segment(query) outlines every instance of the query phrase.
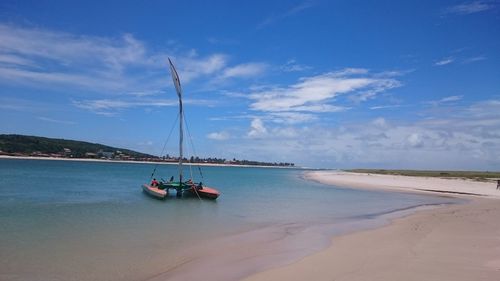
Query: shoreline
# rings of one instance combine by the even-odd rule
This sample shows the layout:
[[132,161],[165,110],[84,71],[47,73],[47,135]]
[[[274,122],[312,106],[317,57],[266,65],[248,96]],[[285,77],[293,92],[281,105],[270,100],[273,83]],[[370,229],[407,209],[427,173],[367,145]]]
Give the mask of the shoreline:
[[[138,164],[147,164],[170,165],[178,165],[178,162],[165,162],[143,161],[119,160],[98,159],[86,158],[67,158],[47,157],[25,156],[16,156],[0,155],[0,159],[9,159],[32,160],[38,160],[61,161],[66,161],[87,162],[110,163],[115,163]],[[226,164],[204,163],[183,163],[183,165],[190,166],[196,166],[219,167],[225,167],[258,168],[267,168],[290,169],[296,169],[300,170],[305,169],[300,167],[269,166],[255,165],[240,165]]]
[[[350,233],[332,236],[330,245],[326,249],[308,256],[297,262],[251,275],[243,280],[250,281],[283,280],[382,280],[386,281],[413,280],[497,280],[500,269],[500,242],[498,238],[500,231],[500,203],[500,192],[493,186],[477,185],[473,181],[442,179],[424,179],[416,180],[417,177],[396,176],[376,177],[372,174],[361,174],[331,171],[312,171],[307,173],[304,178],[325,184],[351,188],[405,192],[471,199],[462,204],[446,205],[428,210],[417,210],[409,215],[390,219],[389,224],[366,230],[355,231]],[[475,187],[474,192],[462,192],[464,187],[468,190]],[[422,181],[432,188],[422,188]],[[499,192],[494,194],[490,189]],[[459,187],[453,186],[460,182]]]
[[[441,209],[442,207],[459,204],[463,200],[450,200],[443,199],[441,203],[416,205],[401,209],[396,209],[382,213],[369,214],[363,218],[348,219],[342,222],[330,223],[324,223],[316,225],[304,225],[296,223],[284,225],[272,225],[220,239],[212,242],[208,251],[196,254],[197,258],[164,271],[147,280],[152,281],[175,280],[197,280],[201,278],[205,280],[251,280],[260,281],[261,275],[270,272],[298,264],[303,260],[315,256],[324,251],[328,251],[332,246],[332,238],[347,236],[362,232],[380,229],[391,225],[394,220],[402,219],[427,210]],[[225,248],[224,252],[212,255],[213,245],[217,245],[217,248]],[[209,276],[204,275],[207,270],[216,268],[216,274]],[[286,280],[290,277],[283,278],[272,276],[265,280]],[[305,280],[306,276],[294,280]],[[304,180],[311,180],[309,177]]]
[[[197,258],[192,258],[153,275],[143,281],[208,280],[206,281],[245,280],[258,274],[294,264],[304,259],[328,249],[331,243],[331,237],[337,237],[380,228],[391,224],[392,220],[406,217],[420,211],[440,208],[440,206],[454,204],[446,202],[442,203],[417,205],[402,209],[395,209],[386,213],[370,215],[364,218],[350,219],[343,221],[310,225],[301,223],[291,223],[275,225],[269,225],[216,239],[208,245],[195,245],[191,248],[185,249],[186,253],[180,256],[189,256],[193,255]],[[224,248],[224,252],[213,254],[214,248]],[[210,276],[206,276],[206,271],[217,269]]]

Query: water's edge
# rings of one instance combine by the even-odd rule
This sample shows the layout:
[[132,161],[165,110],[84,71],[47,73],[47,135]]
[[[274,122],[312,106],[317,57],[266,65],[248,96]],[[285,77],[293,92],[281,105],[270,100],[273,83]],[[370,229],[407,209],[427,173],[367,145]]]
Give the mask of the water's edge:
[[[388,226],[395,220],[407,217],[421,211],[440,208],[470,202],[462,199],[455,202],[420,204],[388,211],[350,217],[336,223],[314,224],[301,224],[295,223],[279,225],[273,225],[221,238],[211,242],[211,246],[199,251],[196,257],[169,268],[145,280],[149,281],[170,280],[240,280],[260,272],[292,264],[304,258],[318,253],[331,247],[335,237],[341,236]],[[214,273],[207,276],[208,269]],[[432,197],[442,197],[438,195],[428,195]],[[192,253],[193,249],[186,250]]]

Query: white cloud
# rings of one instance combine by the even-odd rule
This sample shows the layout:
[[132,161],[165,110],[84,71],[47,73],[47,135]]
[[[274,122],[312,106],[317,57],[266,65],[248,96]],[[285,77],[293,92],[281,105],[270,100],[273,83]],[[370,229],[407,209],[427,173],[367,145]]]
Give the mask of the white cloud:
[[383,128],[387,127],[387,123],[385,119],[383,117],[379,117],[372,121],[372,124],[378,127]]
[[482,61],[488,59],[484,56],[475,56],[477,57],[472,57],[464,59],[463,62],[465,64],[473,63],[475,62]]
[[463,97],[463,95],[453,95],[455,96],[450,96],[443,98],[440,100],[438,101],[442,103],[445,102],[449,102],[458,101],[462,99]]
[[448,104],[452,103],[457,102],[463,99],[463,95],[453,95],[455,96],[450,96],[442,98],[438,100],[430,101],[424,103],[429,104],[433,106],[438,106],[444,104]]
[[251,121],[250,130],[248,133],[248,137],[255,138],[262,137],[266,135],[267,134],[267,130],[264,126],[264,125],[263,121],[259,118],[256,118]]
[[325,112],[341,112],[350,109],[350,107],[340,106],[331,105],[327,104],[315,104],[313,105],[307,105],[297,106],[293,108],[293,111],[308,112],[314,112],[318,113]]
[[117,38],[111,38],[75,35],[68,33],[39,29],[20,27],[0,24],[0,79],[5,83],[14,83],[26,85],[29,81],[32,85],[38,86],[42,85],[54,87],[62,86],[84,87],[92,90],[118,93],[122,91],[151,91],[166,87],[170,87],[167,63],[167,57],[172,57],[181,76],[182,83],[186,83],[201,76],[214,75],[227,66],[227,56],[222,54],[214,54],[203,57],[198,55],[192,50],[184,53],[174,52],[153,52],[148,49],[145,43],[137,39],[129,33]]
[[447,8],[445,12],[451,14],[462,15],[466,15],[481,12],[492,9],[495,5],[487,3],[484,1],[471,1],[473,2],[469,2],[460,4],[453,6]]
[[213,132],[208,134],[207,137],[208,138],[214,140],[216,140],[221,141],[226,140],[230,138],[230,136],[228,132],[223,131],[221,132]]
[[69,125],[73,125],[76,124],[76,123],[72,121],[62,120],[55,119],[41,116],[40,116],[36,118],[39,120],[40,120],[53,123]]
[[176,106],[178,102],[175,100],[154,100],[149,101],[139,100],[123,100],[113,99],[115,100],[107,99],[102,99],[98,100],[94,100],[74,101],[74,105],[80,108],[87,109],[94,111],[103,111],[107,110],[128,108],[132,107],[141,106]]
[[267,64],[263,63],[245,63],[247,64],[243,64],[237,65],[233,67],[229,67],[225,69],[224,70],[220,77],[220,79],[234,78],[240,78],[251,77],[256,76],[261,74],[266,70],[267,66]]
[[100,91],[113,92],[125,90],[145,90],[144,79],[153,82],[146,84],[156,88],[161,83],[166,84],[167,78],[165,74],[165,62],[158,60],[158,54],[150,54],[143,43],[129,33],[117,38],[110,38],[75,35],[68,33],[39,29],[0,24],[0,61],[5,62],[0,65],[0,82],[40,87],[63,88],[67,92],[67,87],[84,88],[89,89],[95,92]]
[[267,118],[275,123],[294,124],[313,121],[317,119],[315,115],[307,113],[293,112],[273,112],[268,115]]
[[437,66],[442,66],[453,63],[455,60],[454,58],[450,57],[448,57],[436,62],[434,65]]
[[[150,97],[165,92],[165,88],[173,88],[168,69],[167,57],[172,58],[180,75],[183,86],[200,77],[206,77],[208,81],[233,78],[246,78],[261,74],[267,69],[267,64],[250,62],[237,65],[229,65],[227,55],[218,53],[201,56],[195,50],[180,51],[174,45],[172,50],[151,50],[148,45],[131,34],[126,34],[114,38],[79,35],[51,30],[0,24],[0,85],[13,85],[17,87],[25,87],[48,89],[59,94],[68,96],[68,100],[74,100],[73,105],[101,114],[114,115],[117,109],[129,108],[135,106],[162,106],[169,105],[171,101],[150,99]],[[137,99],[129,99],[133,95]],[[93,97],[86,101],[85,97]],[[208,101],[200,101],[206,105]]]
[[268,112],[291,112],[295,111],[316,112],[334,112],[346,110],[348,108],[330,104],[334,98],[342,94],[357,94],[362,101],[373,97],[379,93],[400,86],[400,82],[392,78],[373,77],[367,74],[369,71],[362,69],[346,69],[336,72],[330,72],[315,76],[302,78],[295,84],[285,87],[277,87],[263,90],[251,93],[249,96],[254,102],[250,106],[252,110]]
[[0,25],[0,48],[3,53],[17,56],[30,57],[34,59],[44,59],[63,66],[64,64],[69,65],[77,63],[91,66],[97,62],[102,66],[114,71],[122,70],[125,65],[129,63],[138,64],[150,63],[148,60],[144,60],[146,51],[143,43],[137,40],[131,34],[126,34],[119,38],[108,39],[108,38],[85,36],[77,36],[67,33],[53,31],[40,29],[28,28],[6,25]]
[[211,55],[205,58],[200,58],[193,54],[187,57],[179,57],[177,61],[174,57],[174,63],[178,63],[178,71],[181,78],[181,82],[188,82],[203,75],[207,75],[212,74],[218,72],[224,68],[227,64],[227,56],[222,54],[217,54]]
[[85,74],[76,73],[52,72],[44,72],[20,69],[12,68],[6,68],[0,67],[0,80],[6,83],[23,84],[24,86],[29,85],[35,87],[57,87],[61,88],[67,86],[80,88],[84,89],[108,91],[113,90],[123,89],[126,83],[122,84],[118,79],[112,80],[106,79],[105,77],[93,76]]
[[[155,99],[139,97],[140,98],[118,99],[106,99],[84,100],[74,100],[73,105],[79,108],[91,111],[97,114],[109,116],[114,116],[121,110],[132,108],[144,107],[148,108],[157,107],[163,107],[178,106],[178,100],[174,99]],[[184,104],[211,106],[216,102],[213,101],[205,100],[185,99]]]
[[458,62],[462,64],[468,64],[477,62],[482,61],[488,59],[484,56],[474,56],[476,57],[463,58],[457,57],[459,58],[451,57],[447,57],[440,60],[434,63],[435,66],[442,66]]
[[419,147],[423,146],[423,141],[418,133],[411,133],[407,138],[407,140],[410,146],[415,147]]
[[318,119],[318,115],[325,113],[340,112],[347,111],[353,107],[344,104],[338,104],[338,97],[345,94],[349,99],[358,103],[375,98],[377,94],[401,86],[400,82],[392,77],[394,73],[383,75],[381,73],[371,74],[368,70],[359,68],[347,68],[339,71],[329,72],[314,76],[300,78],[297,82],[287,86],[254,86],[249,88],[251,92],[247,94],[238,93],[237,97],[246,98],[251,101],[249,107],[252,111],[257,112],[252,118],[256,117],[260,120],[268,120],[274,123],[289,124],[294,124],[310,122]]
[[127,95],[138,97],[144,97],[153,96],[161,94],[166,94],[166,91],[156,90],[151,90],[149,91],[136,91],[125,93]]
[[21,66],[34,66],[34,63],[30,60],[16,55],[6,54],[0,54],[0,64],[11,64]]
[[289,59],[285,64],[280,67],[281,70],[285,72],[299,72],[311,69],[313,67],[298,64],[295,59]]
[[382,105],[378,106],[371,106],[370,108],[371,110],[386,109],[397,108],[402,106],[400,105]]
[[300,131],[293,127],[278,127],[272,129],[272,135],[279,138],[290,139],[298,137],[300,133]]

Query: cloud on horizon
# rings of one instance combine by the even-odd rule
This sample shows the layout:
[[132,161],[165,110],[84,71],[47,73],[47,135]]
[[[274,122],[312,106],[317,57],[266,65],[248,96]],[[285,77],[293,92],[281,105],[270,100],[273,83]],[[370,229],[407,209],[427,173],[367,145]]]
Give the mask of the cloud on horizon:
[[[265,160],[289,161],[308,166],[338,168],[355,167],[426,169],[469,169],[473,167],[477,169],[499,169],[500,149],[500,100],[486,100],[473,103],[467,106],[450,104],[436,105],[441,108],[427,112],[422,110],[420,120],[409,121],[380,117],[367,121],[348,122],[330,126],[299,126],[287,124],[265,123],[259,119],[253,119],[248,136],[255,136],[247,140],[246,135],[230,143],[224,143],[224,148],[238,156],[251,154]],[[460,100],[459,97],[442,98],[442,101]],[[288,157],[283,160],[283,154]]]

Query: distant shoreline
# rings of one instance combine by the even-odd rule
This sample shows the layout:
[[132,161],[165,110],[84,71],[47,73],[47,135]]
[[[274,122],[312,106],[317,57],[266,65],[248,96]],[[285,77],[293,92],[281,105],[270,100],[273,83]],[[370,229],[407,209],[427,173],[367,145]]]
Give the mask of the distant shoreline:
[[[62,161],[68,161],[89,162],[112,163],[120,163],[143,164],[148,164],[171,165],[177,165],[177,162],[166,162],[144,161],[118,160],[104,159],[80,158],[69,158],[47,157],[25,156],[18,156],[0,155],[0,159],[10,159],[33,160],[39,160]],[[204,163],[194,163],[184,162],[183,165],[194,166],[200,166],[223,167],[232,167],[253,168],[251,167],[260,168],[266,168],[289,169],[303,169],[305,168],[295,166],[291,167],[283,166],[274,166],[252,165],[228,164]]]

